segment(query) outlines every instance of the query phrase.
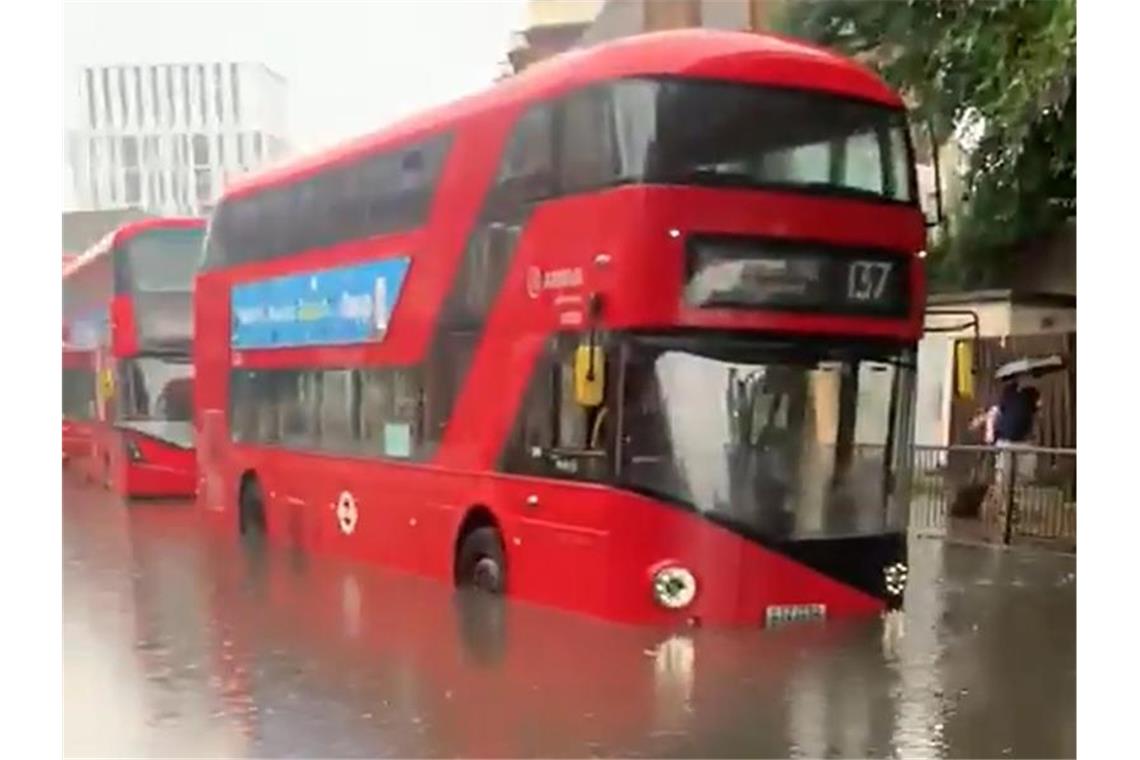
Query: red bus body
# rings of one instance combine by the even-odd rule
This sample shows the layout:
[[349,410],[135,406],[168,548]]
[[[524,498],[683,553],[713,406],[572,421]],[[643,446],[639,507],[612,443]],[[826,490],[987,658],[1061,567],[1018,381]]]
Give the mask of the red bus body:
[[[886,367],[843,358],[848,347],[874,345],[910,352],[921,333],[925,282],[920,260],[926,230],[914,196],[909,141],[905,147],[907,197],[901,202],[794,187],[634,179],[536,198],[497,217],[494,192],[505,186],[505,157],[524,118],[551,106],[561,121],[578,95],[632,80],[656,93],[650,107],[668,109],[669,92],[683,100],[687,87],[746,87],[780,100],[808,94],[901,117],[902,102],[874,74],[813,47],[766,36],[692,30],[643,36],[558,57],[477,96],[415,118],[336,150],[256,177],[229,190],[216,211],[195,291],[195,407],[200,473],[198,505],[230,530],[242,523],[242,493],[258,494],[269,539],[317,552],[335,553],[450,582],[457,578],[457,551],[473,528],[492,527],[500,537],[507,593],[521,599],[618,621],[651,624],[685,622],[758,626],[786,616],[870,614],[901,603],[901,588],[889,593],[882,581],[889,568],[905,582],[905,523],[812,535],[811,529],[765,528],[727,514],[734,501],[690,467],[685,494],[654,488],[652,474],[634,485],[590,473],[600,434],[603,467],[633,473],[622,452],[641,439],[622,426],[633,410],[626,382],[642,359],[656,369],[656,430],[701,427],[676,401],[680,391],[719,415],[726,389],[677,379],[698,369],[730,387],[742,366],[762,383],[766,366],[749,342],[776,356],[820,346],[820,364],[788,359],[800,397],[830,398],[828,373],[873,378]],[[422,220],[404,229],[290,249],[287,243],[264,242],[274,255],[235,254],[239,232],[257,227],[236,210],[365,161],[442,136],[448,140]],[[817,246],[845,268],[865,250],[886,261],[904,295],[902,312],[860,315],[822,306],[785,308],[694,303],[686,294],[705,254],[753,243],[762,247]],[[271,282],[294,288],[294,278],[403,259],[409,263],[383,334],[362,340],[317,340],[297,334],[236,332],[254,298]],[[542,393],[547,364],[565,381],[563,338],[589,347],[606,340],[606,409],[615,408],[616,423],[594,413],[592,442],[564,457],[558,445],[527,446],[532,393]],[[336,403],[321,402],[341,380],[347,371],[360,412],[342,445]],[[884,463],[906,439],[909,396],[891,389],[889,433],[881,455]],[[661,570],[676,567],[686,570],[696,592],[677,608],[660,602]],[[685,447],[704,438],[665,432],[668,468],[684,470]],[[432,163],[427,150],[400,165],[416,176]],[[381,434],[367,433],[369,414],[386,404]],[[884,479],[884,494],[906,475],[892,470]],[[564,402],[550,424],[562,436]],[[825,523],[799,514],[795,525]],[[682,156],[688,135],[673,134]],[[706,446],[697,458],[719,455]]]
[[[145,220],[122,225],[89,250],[65,265],[63,280],[64,293],[65,383],[72,382],[73,402],[64,401],[65,459],[74,459],[80,473],[126,497],[192,497],[197,479],[190,410],[192,366],[189,361],[191,341],[190,290],[194,260],[186,261],[199,248],[205,224],[202,219],[164,218]],[[153,402],[164,409],[181,406],[180,420],[154,417],[146,407],[150,406],[147,375],[154,367],[165,383],[149,391],[161,391]],[[83,378],[66,376],[82,369]],[[157,280],[163,287],[158,291],[152,287]],[[186,401],[171,401],[177,395]]]
[[70,348],[65,341],[62,354],[62,364],[64,375],[64,413],[62,429],[62,450],[64,462],[75,461],[84,461],[89,457],[93,426],[90,420],[90,412],[83,413],[83,405],[93,405],[95,381],[93,351]]

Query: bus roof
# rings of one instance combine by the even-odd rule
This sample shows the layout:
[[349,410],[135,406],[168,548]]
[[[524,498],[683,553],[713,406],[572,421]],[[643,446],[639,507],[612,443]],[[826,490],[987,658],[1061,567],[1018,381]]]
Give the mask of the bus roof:
[[65,260],[63,275],[64,279],[85,268],[109,253],[115,246],[125,242],[135,236],[144,232],[157,229],[182,229],[205,226],[205,219],[198,217],[156,217],[130,221],[117,227],[82,253]]
[[415,114],[380,130],[327,149],[239,179],[223,192],[223,200],[300,180],[330,166],[348,163],[358,158],[448,128],[463,119],[494,110],[546,99],[591,83],[633,76],[684,76],[813,89],[880,102],[891,107],[904,107],[901,99],[878,76],[859,63],[812,44],[775,35],[700,29],[687,29],[636,35],[589,48],[569,51],[542,62],[479,93]]

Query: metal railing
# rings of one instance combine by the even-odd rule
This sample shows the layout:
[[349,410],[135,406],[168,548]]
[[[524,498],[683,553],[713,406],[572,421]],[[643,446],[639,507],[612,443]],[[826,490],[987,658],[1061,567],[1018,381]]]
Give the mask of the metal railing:
[[1076,550],[1076,451],[1072,449],[1051,449],[1022,446],[999,447],[962,445],[945,447],[915,446],[913,450],[913,470],[910,524],[912,529],[920,533],[1009,544],[1039,542],[1068,550]]

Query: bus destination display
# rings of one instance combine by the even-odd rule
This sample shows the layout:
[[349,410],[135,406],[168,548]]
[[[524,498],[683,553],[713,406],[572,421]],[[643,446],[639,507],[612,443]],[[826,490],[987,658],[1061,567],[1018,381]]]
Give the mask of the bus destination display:
[[904,316],[909,309],[907,256],[879,251],[854,251],[801,244],[756,240],[697,238],[689,241],[685,300],[691,305],[704,308],[760,308],[890,316]]

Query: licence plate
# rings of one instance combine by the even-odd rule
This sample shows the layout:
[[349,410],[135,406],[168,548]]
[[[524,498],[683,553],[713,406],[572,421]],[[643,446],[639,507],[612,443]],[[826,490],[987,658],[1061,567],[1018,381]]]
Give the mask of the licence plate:
[[791,623],[820,620],[826,619],[826,604],[802,604],[800,605],[778,605],[766,607],[765,616],[765,627],[771,627]]

